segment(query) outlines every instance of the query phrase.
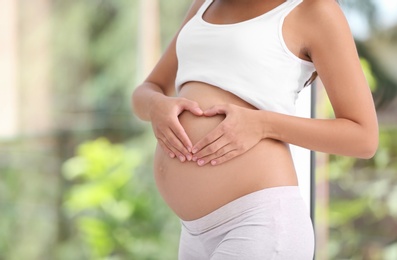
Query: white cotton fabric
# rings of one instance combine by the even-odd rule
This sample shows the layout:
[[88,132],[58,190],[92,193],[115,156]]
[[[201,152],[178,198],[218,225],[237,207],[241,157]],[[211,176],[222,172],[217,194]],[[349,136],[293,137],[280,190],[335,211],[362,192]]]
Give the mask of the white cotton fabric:
[[193,81],[202,82],[215,86],[232,93],[259,109],[289,114],[295,114],[295,102],[300,91],[315,70],[312,63],[301,59],[293,54],[287,47],[284,41],[282,33],[282,27],[285,17],[303,0],[288,0],[270,11],[252,19],[232,24],[213,24],[205,21],[202,16],[214,0],[206,0],[195,16],[183,27],[177,39],[177,46],[178,68],[176,80],[176,88],[177,94],[185,83]]
[[201,218],[191,221],[182,221],[182,227],[178,260],[306,260],[313,260],[314,250],[314,233],[308,211],[297,186],[283,186],[260,190],[239,198],[229,203]]

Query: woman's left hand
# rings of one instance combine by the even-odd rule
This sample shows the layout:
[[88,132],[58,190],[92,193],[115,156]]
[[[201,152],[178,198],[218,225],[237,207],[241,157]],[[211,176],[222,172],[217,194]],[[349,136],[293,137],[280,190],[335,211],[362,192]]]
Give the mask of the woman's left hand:
[[228,104],[226,105],[217,105],[205,111],[204,112],[204,116],[210,117],[220,114],[224,114],[226,117],[218,126],[194,145],[192,150],[193,154],[193,161],[196,161],[200,167],[209,163],[213,165],[218,165],[244,153],[260,142],[263,137],[263,127],[259,119],[260,111],[249,109],[234,105]]

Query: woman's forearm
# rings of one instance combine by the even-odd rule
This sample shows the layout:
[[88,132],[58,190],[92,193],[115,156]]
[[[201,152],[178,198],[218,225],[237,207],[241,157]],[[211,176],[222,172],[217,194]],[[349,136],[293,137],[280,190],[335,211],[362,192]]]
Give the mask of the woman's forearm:
[[360,158],[370,158],[375,154],[378,144],[378,130],[377,123],[372,124],[361,124],[344,118],[328,119],[315,119],[295,117],[266,111],[259,111],[264,114],[261,116],[264,133],[264,137],[275,139],[316,151]]
[[160,87],[155,84],[146,82],[141,85],[137,87],[132,96],[132,103],[133,109],[136,115],[141,119],[146,121],[150,121],[151,119],[150,115],[151,107],[153,103],[153,98],[159,95],[164,95],[164,93]]
[[132,98],[133,108],[135,113],[140,119],[151,122],[154,134],[158,140],[159,145],[173,158],[177,156],[181,162],[192,159],[191,150],[193,145],[179,121],[179,116],[183,111],[188,111],[197,116],[201,116],[203,112],[196,102],[182,98],[169,96],[163,91],[161,87],[156,84],[149,82],[145,82],[138,87],[134,92]]

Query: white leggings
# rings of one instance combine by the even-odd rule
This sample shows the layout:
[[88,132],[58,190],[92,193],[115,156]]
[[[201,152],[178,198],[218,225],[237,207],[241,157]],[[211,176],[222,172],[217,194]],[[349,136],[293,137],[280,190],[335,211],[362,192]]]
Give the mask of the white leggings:
[[229,203],[201,218],[191,221],[182,221],[182,228],[179,249],[179,260],[227,260],[231,259],[242,260],[312,260],[314,252],[314,234],[312,224],[306,207],[297,186],[284,186],[260,190],[239,198]]

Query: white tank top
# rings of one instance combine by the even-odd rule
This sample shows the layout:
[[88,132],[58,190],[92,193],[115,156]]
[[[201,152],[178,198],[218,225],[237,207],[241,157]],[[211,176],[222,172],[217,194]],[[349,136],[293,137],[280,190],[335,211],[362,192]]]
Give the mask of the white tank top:
[[259,109],[277,112],[291,115],[295,113],[295,102],[299,93],[315,70],[312,63],[299,58],[288,49],[284,41],[282,33],[282,27],[285,17],[303,0],[288,0],[275,8],[257,17],[241,22],[230,24],[212,24],[205,21],[202,16],[214,0],[206,0],[197,13],[182,29],[178,37],[176,47],[178,62],[178,69],[176,79],[176,91],[179,92],[184,83],[195,81],[209,84],[230,92]]

